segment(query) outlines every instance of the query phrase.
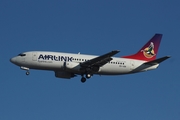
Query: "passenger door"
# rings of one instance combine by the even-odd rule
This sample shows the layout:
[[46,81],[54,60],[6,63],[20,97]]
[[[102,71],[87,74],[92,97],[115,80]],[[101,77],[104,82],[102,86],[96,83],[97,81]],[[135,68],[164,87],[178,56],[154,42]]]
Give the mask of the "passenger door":
[[131,60],[130,62],[131,70],[133,70],[135,66],[134,64],[134,60]]
[[37,54],[38,53],[34,52],[32,54],[32,59],[33,61],[37,61]]

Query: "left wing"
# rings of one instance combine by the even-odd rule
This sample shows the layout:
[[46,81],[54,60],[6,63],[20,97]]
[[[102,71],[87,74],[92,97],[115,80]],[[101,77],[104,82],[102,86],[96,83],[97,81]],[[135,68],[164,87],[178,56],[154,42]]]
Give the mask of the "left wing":
[[113,59],[111,57],[119,52],[119,50],[115,50],[113,51],[112,51],[103,55],[97,57],[87,61],[80,64],[81,68],[89,68],[95,66],[96,67],[100,67],[104,65]]

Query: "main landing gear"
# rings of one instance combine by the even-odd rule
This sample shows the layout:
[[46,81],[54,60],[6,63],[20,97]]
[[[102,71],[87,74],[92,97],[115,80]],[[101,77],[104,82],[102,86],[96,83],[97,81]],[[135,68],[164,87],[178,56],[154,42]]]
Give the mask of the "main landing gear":
[[92,75],[91,74],[87,74],[86,73],[86,78],[85,78],[82,74],[81,82],[83,83],[87,81],[86,80],[87,77],[87,79],[91,78]]
[[86,78],[84,77],[82,77],[81,80],[82,83],[86,82]]

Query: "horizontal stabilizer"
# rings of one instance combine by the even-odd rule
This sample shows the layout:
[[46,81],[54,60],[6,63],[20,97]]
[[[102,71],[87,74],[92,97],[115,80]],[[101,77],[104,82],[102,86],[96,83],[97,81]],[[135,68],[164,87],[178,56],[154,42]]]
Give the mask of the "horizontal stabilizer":
[[160,63],[164,61],[169,58],[170,58],[170,56],[167,56],[154,60],[144,63],[144,64],[151,65],[155,65]]

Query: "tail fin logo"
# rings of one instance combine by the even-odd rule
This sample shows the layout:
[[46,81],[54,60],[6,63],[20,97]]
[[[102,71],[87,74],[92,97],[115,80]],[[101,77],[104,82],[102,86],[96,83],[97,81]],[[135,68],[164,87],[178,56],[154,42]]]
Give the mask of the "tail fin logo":
[[143,50],[141,50],[146,58],[151,58],[155,56],[156,55],[154,51],[154,43],[152,41],[149,46]]

